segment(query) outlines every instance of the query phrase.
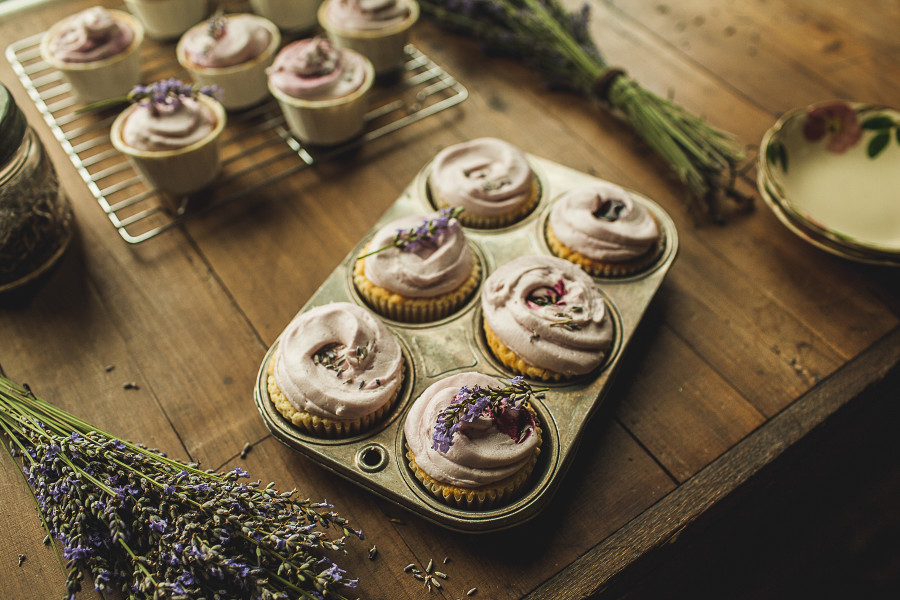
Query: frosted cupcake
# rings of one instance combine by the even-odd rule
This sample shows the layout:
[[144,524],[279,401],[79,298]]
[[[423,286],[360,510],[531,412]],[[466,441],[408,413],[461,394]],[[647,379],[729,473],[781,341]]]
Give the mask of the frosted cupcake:
[[657,259],[662,249],[660,229],[656,220],[644,205],[637,201],[623,188],[606,182],[594,182],[568,191],[553,204],[546,227],[546,238],[553,253],[582,267],[589,273],[596,276],[621,276],[631,274],[644,269]]
[[268,73],[270,92],[278,102],[292,134],[303,142],[315,145],[329,146],[349,141],[361,134],[365,126],[365,118],[368,107],[368,93],[374,81],[374,72],[368,59],[357,53],[336,48],[325,38],[310,38],[291,43],[280,51]]
[[[408,464],[413,474],[433,496],[453,507],[482,510],[508,502],[520,492],[533,470],[540,452],[541,430],[537,415],[527,402],[533,394],[531,388],[518,378],[505,385],[495,377],[473,372],[454,375],[434,383],[419,396],[409,410],[404,425],[404,432]],[[509,400],[514,395],[518,400]]]
[[408,43],[410,30],[419,17],[420,8],[415,0],[325,0],[318,12],[318,20],[334,44],[340,47],[354,50],[368,57],[372,62],[377,75],[383,75],[399,69],[406,61],[405,47]]
[[562,259],[550,256],[537,255],[517,258],[502,266],[486,279],[481,295],[484,333],[492,353],[505,365],[516,373],[535,379],[557,381],[589,373],[601,365],[612,347],[614,331],[610,310],[594,282],[580,267]]
[[540,197],[539,182],[525,156],[519,149],[504,141],[493,138],[481,138],[447,147],[437,154],[433,161],[428,181],[428,188],[433,202],[437,208],[458,207],[465,209],[460,218],[463,225],[480,228],[493,228],[506,226],[522,219],[534,209]]
[[124,154],[149,183],[174,199],[198,190],[212,183],[220,171],[220,137],[226,123],[226,114],[220,103],[210,96],[214,92],[210,89],[200,93],[193,87],[176,80],[168,80],[145,87],[138,87],[129,95],[135,102],[117,117],[111,127],[110,138],[114,147]]
[[440,319],[459,309],[474,293],[480,281],[481,269],[453,212],[445,211],[439,214],[401,218],[386,225],[377,232],[354,265],[353,278],[355,287],[367,304],[380,314],[395,320],[412,323],[419,323]]
[[355,304],[338,302],[304,311],[290,323],[279,338],[278,347],[268,369],[267,386],[269,397],[281,414],[299,428],[312,435],[329,438],[347,437],[369,429],[384,419],[400,394],[404,368],[404,362],[400,346],[383,323],[367,310]]
[[139,49],[145,33],[140,22],[127,12],[107,9],[98,6],[81,11],[53,25],[42,38],[40,49],[42,58],[61,73],[81,101],[87,104],[111,98],[124,96],[133,86],[141,82],[141,67]]
[[271,64],[281,42],[280,31],[273,23],[262,17],[250,14],[240,14],[224,15],[218,14],[207,21],[194,26],[181,37],[176,47],[176,54],[179,64],[189,72],[193,81],[202,86],[215,85],[222,90],[222,104],[230,111],[249,107],[264,101],[268,96],[266,70]]
[[204,19],[208,13],[207,0],[124,0],[126,8],[142,22],[148,36],[159,39],[174,39],[181,35],[191,27]]
[[250,0],[251,7],[255,13],[268,19],[274,23],[283,31],[307,31],[313,29],[317,24],[317,11],[323,0]]

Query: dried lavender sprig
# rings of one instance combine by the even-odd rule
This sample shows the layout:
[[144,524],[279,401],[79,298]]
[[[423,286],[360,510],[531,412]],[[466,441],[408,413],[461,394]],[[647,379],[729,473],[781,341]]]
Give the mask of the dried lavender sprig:
[[329,539],[324,530],[333,526],[346,535],[361,535],[328,504],[295,499],[294,492],[278,492],[272,483],[262,488],[258,482],[240,483],[247,473],[239,468],[227,473],[200,470],[198,464],[177,462],[158,452],[118,439],[35,397],[30,391],[0,376],[0,429],[10,440],[8,453],[19,458],[48,533],[62,543],[62,556],[67,562],[67,597],[73,600],[85,574],[91,575],[98,590],[119,589],[132,599],[214,597],[277,598],[344,598],[340,590],[356,585],[337,564],[322,556],[321,550],[345,551],[343,538]]
[[491,49],[521,59],[537,67],[553,83],[598,99],[615,114],[623,118],[650,147],[665,160],[687,190],[686,202],[689,208],[696,208],[718,222],[722,220],[720,202],[726,198],[733,200],[739,208],[749,209],[753,199],[736,190],[736,180],[748,166],[744,152],[733,136],[713,127],[703,119],[686,111],[672,101],[652,93],[607,63],[593,41],[588,30],[589,8],[586,3],[580,12],[570,13],[556,0],[421,0],[420,4],[424,12],[450,28],[481,40]]
[[533,397],[538,397],[549,388],[534,389],[519,375],[509,380],[509,384],[501,387],[482,387],[477,385],[472,388],[464,386],[455,394],[450,404],[440,412],[432,433],[432,449],[444,453],[448,452],[453,443],[453,438],[459,430],[462,422],[472,422],[486,412],[496,415],[507,409],[520,409],[526,401]]
[[357,260],[370,256],[391,248],[398,248],[402,251],[411,251],[418,246],[425,244],[433,243],[441,235],[456,223],[455,219],[463,212],[463,207],[443,208],[438,217],[424,220],[420,225],[406,229],[399,229],[391,243],[382,247],[357,257]]
[[221,97],[221,90],[218,86],[212,85],[204,86],[186,83],[174,78],[157,81],[148,85],[134,85],[126,96],[107,99],[95,102],[80,108],[75,112],[88,111],[131,103],[137,103],[147,106],[154,111],[158,111],[166,107],[173,109],[181,105],[186,98],[197,99],[201,94],[215,99]]

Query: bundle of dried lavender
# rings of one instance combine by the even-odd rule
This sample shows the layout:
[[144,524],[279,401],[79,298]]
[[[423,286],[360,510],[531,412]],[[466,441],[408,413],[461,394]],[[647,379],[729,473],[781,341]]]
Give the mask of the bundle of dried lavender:
[[[0,429],[9,439],[9,455],[22,461],[24,476],[31,486],[49,538],[59,540],[67,570],[67,599],[73,600],[85,575],[91,576],[98,591],[121,590],[127,598],[135,600],[168,598],[249,599],[344,599],[342,592],[357,586],[334,561],[324,555],[329,551],[345,552],[343,535],[363,536],[326,504],[294,499],[295,491],[279,493],[272,484],[262,487],[258,482],[240,483],[247,473],[239,468],[225,474],[202,469],[196,464],[176,461],[155,450],[121,440],[34,396],[31,392],[0,375]],[[329,538],[327,532],[331,526],[342,532],[342,537]]]
[[621,116],[649,146],[665,160],[688,191],[687,204],[720,221],[722,199],[729,198],[743,208],[752,207],[752,199],[735,189],[736,179],[746,162],[744,154],[734,137],[711,126],[702,118],[688,112],[670,100],[652,93],[627,76],[623,70],[609,66],[595,44],[588,29],[589,7],[586,3],[579,13],[570,13],[556,0],[419,0],[423,12],[447,27],[481,40],[489,50],[518,58],[537,67],[550,83],[582,93],[600,101],[615,114]]

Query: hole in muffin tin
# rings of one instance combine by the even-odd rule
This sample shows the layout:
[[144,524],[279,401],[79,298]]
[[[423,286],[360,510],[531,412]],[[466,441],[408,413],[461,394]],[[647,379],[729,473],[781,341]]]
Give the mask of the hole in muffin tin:
[[357,466],[363,471],[369,473],[374,473],[382,470],[388,465],[388,454],[386,449],[381,444],[373,443],[365,446],[358,451],[356,457]]

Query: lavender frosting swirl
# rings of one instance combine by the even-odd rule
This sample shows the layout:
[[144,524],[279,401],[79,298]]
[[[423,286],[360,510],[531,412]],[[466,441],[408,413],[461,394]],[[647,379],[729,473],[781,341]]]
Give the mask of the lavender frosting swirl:
[[360,31],[384,29],[396,26],[405,21],[409,16],[411,11],[407,0],[331,0],[327,9],[329,19],[339,28],[354,31]]
[[185,33],[182,43],[186,55],[195,65],[206,68],[221,68],[233,66],[247,62],[263,54],[271,41],[271,34],[261,17],[248,14],[237,14],[224,17],[224,27],[216,30],[212,23],[203,23],[193,27]]
[[138,105],[123,123],[121,132],[122,140],[131,147],[147,151],[160,151],[184,148],[202,140],[216,128],[217,118],[211,109],[202,102],[189,98],[185,98],[178,102],[169,105],[159,104]]
[[639,257],[651,249],[658,242],[660,231],[657,222],[643,205],[635,201],[627,191],[620,187],[606,182],[595,182],[569,190],[555,202],[550,212],[549,223],[553,233],[564,245],[594,260],[609,262],[620,262]]
[[503,343],[530,364],[570,376],[588,373],[600,364],[611,347],[613,339],[613,324],[607,305],[592,279],[578,266],[557,257],[537,255],[520,257],[503,265],[486,279],[481,298],[485,321]]
[[[365,258],[365,277],[374,284],[408,298],[428,298],[449,293],[459,288],[470,276],[473,266],[474,257],[462,229],[455,219],[451,219],[447,228],[431,243],[421,244],[412,249],[403,250],[393,247]],[[422,225],[426,220],[439,218],[437,213],[432,215],[412,216],[399,219],[388,224],[377,232],[368,246],[370,251],[390,245],[398,232]]]
[[299,315],[289,324],[281,335],[274,365],[274,380],[287,399],[299,410],[327,418],[354,419],[373,413],[387,403],[397,392],[402,382],[403,357],[399,345],[385,325],[367,310],[353,303],[337,302],[311,309]]
[[460,206],[470,213],[483,216],[493,216],[507,214],[528,201],[533,193],[534,175],[525,155],[517,148],[506,142],[495,138],[480,138],[447,147],[437,154],[434,160],[429,180],[432,189],[448,206]]
[[537,436],[531,434],[519,444],[507,434],[500,431],[489,417],[481,416],[471,423],[462,423],[460,430],[446,454],[432,449],[432,435],[439,413],[449,405],[462,386],[498,387],[505,384],[492,376],[471,372],[454,375],[433,383],[415,401],[408,412],[404,426],[406,443],[415,455],[416,464],[426,473],[439,482],[465,488],[474,488],[495,483],[511,476],[527,465],[533,454],[538,441]]
[[97,6],[82,11],[72,16],[61,25],[49,44],[49,52],[58,60],[71,63],[87,63],[111,57],[130,46],[136,34],[126,22],[117,18],[109,11],[102,7]]
[[326,38],[311,38],[294,42],[283,48],[276,57],[272,66],[267,69],[270,84],[287,95],[304,100],[320,100],[343,97],[359,89],[366,80],[365,58],[355,52],[334,47]]

